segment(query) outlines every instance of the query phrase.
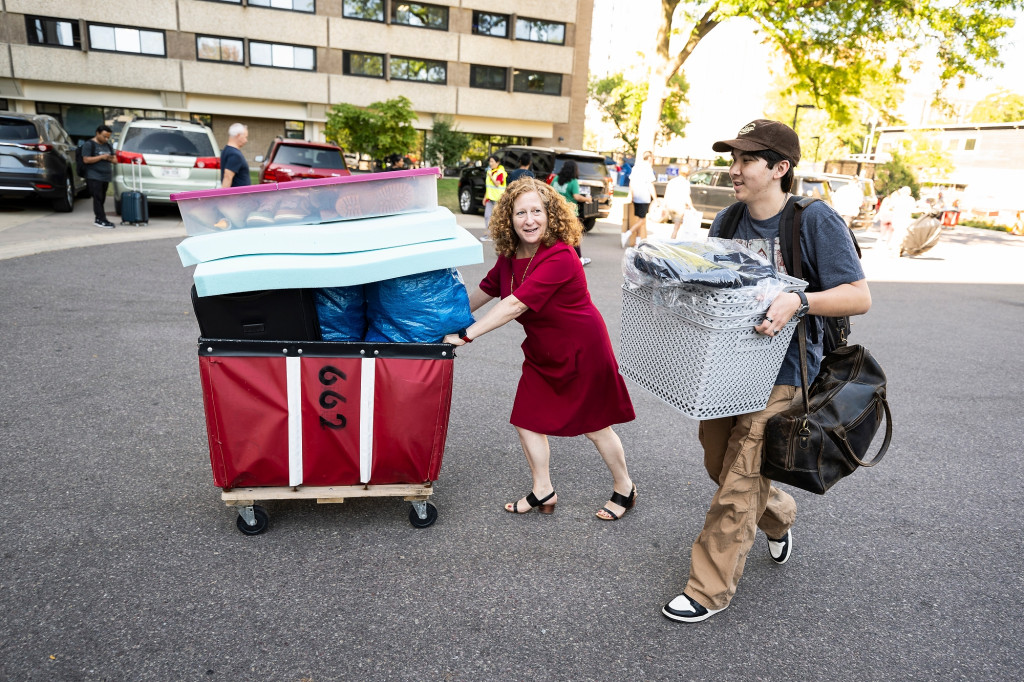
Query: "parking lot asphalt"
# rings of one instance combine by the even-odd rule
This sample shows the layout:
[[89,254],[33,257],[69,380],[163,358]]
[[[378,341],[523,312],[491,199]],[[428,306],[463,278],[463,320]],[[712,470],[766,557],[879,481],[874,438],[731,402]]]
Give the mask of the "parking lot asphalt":
[[[272,526],[262,536],[243,537],[212,481],[196,356],[197,327],[189,302],[190,270],[180,266],[174,247],[184,234],[174,212],[156,211],[148,228],[93,229],[87,201],[69,215],[0,213],[0,340],[0,491],[0,679],[23,680],[560,680],[1013,680],[1024,664],[1019,638],[1023,605],[1024,510],[1021,403],[1024,357],[1019,350],[1024,321],[1023,239],[963,227],[947,232],[938,247],[918,258],[890,259],[870,232],[861,236],[875,305],[854,323],[853,341],[867,346],[888,372],[894,443],[878,467],[856,473],[821,497],[794,491],[799,507],[792,560],[782,567],[770,561],[762,535],[756,541],[730,608],[698,626],[671,623],[659,611],[685,584],[690,550],[714,488],[703,471],[695,424],[630,382],[638,419],[618,427],[639,492],[637,507],[615,524],[593,518],[610,493],[610,477],[586,438],[552,439],[552,472],[560,503],[552,516],[506,514],[501,505],[527,492],[529,474],[508,416],[520,367],[522,330],[512,323],[459,350],[445,458],[432,500],[440,515],[431,528],[414,529],[407,520],[408,502],[371,497],[333,505],[267,501]],[[621,323],[619,224],[601,221],[583,244],[591,293],[617,348]],[[459,269],[470,286],[484,275],[495,256],[484,243],[485,263]],[[482,217],[459,216],[459,223],[482,235]],[[651,346],[652,359],[671,366],[671,351]]]

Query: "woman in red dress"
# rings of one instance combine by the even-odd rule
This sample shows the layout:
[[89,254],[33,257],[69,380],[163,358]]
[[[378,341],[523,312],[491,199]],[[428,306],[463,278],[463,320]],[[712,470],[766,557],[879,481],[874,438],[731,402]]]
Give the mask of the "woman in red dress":
[[584,434],[593,442],[613,476],[613,493],[610,500],[596,515],[603,520],[616,520],[636,503],[636,488],[628,473],[621,441],[610,426],[636,418],[625,384],[619,373],[605,322],[591,300],[582,265],[572,247],[579,244],[583,228],[563,198],[548,185],[531,178],[522,178],[508,188],[494,209],[489,229],[499,259],[469,299],[474,311],[496,297],[501,300],[468,328],[446,336],[444,342],[460,346],[515,319],[523,325],[527,337],[522,345],[525,358],[510,422],[515,426],[532,473],[533,487],[528,496],[504,506],[507,512],[525,513],[539,506],[541,513],[551,513],[557,500],[549,473],[550,450],[547,436],[573,436]]

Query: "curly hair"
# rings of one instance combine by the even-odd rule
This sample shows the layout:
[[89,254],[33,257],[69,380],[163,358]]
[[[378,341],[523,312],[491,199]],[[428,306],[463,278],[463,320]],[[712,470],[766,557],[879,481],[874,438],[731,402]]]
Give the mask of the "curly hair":
[[520,242],[519,237],[513,226],[512,218],[514,202],[521,196],[535,191],[540,197],[546,211],[548,223],[541,242],[550,248],[556,241],[561,241],[573,247],[580,244],[583,228],[581,223],[568,203],[558,192],[545,183],[533,178],[524,177],[510,184],[493,210],[489,225],[489,231],[494,243],[496,253],[513,259]]

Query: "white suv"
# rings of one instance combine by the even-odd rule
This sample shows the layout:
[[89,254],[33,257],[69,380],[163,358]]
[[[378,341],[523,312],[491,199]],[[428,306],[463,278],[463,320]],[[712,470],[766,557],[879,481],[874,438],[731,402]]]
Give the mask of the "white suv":
[[116,214],[121,214],[121,194],[128,190],[143,191],[150,203],[170,203],[170,195],[177,192],[217,188],[220,183],[220,152],[212,131],[206,126],[178,120],[135,119],[126,123],[118,136],[116,144],[117,163],[114,170],[113,193]]

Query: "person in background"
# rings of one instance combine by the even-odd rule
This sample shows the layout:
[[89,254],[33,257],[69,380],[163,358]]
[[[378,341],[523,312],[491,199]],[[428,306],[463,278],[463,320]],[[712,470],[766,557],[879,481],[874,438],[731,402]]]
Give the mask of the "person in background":
[[240,150],[248,141],[248,129],[243,123],[234,123],[228,128],[229,140],[221,152],[221,187],[234,187],[251,185],[251,181],[248,162]]
[[854,181],[847,183],[834,192],[832,196],[832,204],[838,213],[843,217],[846,222],[848,227],[852,228],[854,219],[859,215],[861,207],[864,201],[864,193],[859,182]]
[[508,173],[507,185],[523,177],[527,177],[534,178],[535,176],[530,167],[532,161],[532,157],[529,151],[523,151],[519,157],[519,166]]
[[[485,187],[484,210],[485,230],[489,229],[490,218],[495,205],[505,191],[507,184],[507,172],[496,155],[492,154],[487,158],[488,169],[485,173]],[[489,241],[490,237],[486,233],[480,241]]]
[[679,167],[679,174],[667,183],[664,198],[664,203],[669,217],[673,223],[673,229],[670,239],[676,239],[687,212],[694,210],[692,202],[690,184],[688,179],[689,169],[686,165]]
[[652,163],[653,155],[649,150],[643,153],[643,160],[634,166],[629,178],[630,195],[634,210],[635,220],[621,236],[621,242],[622,248],[626,248],[632,236],[639,238],[646,238],[646,217],[651,203],[656,196],[654,184],[655,180]]
[[110,141],[112,134],[112,128],[102,123],[96,130],[94,137],[83,143],[82,158],[86,166],[85,180],[93,201],[94,221],[95,226],[106,229],[112,229],[116,226],[106,218],[104,205],[109,184],[113,178],[113,164],[116,160]]
[[[582,193],[578,180],[578,168],[576,162],[572,160],[565,160],[559,172],[552,181],[551,186],[557,192],[568,202],[573,213],[582,224],[579,203],[591,203],[591,197]],[[575,245],[574,249],[585,267],[592,259],[582,257],[580,245]]]
[[595,446],[613,476],[613,495],[595,515],[606,522],[618,519],[636,503],[636,488],[627,470],[623,446],[612,425],[634,420],[634,410],[616,361],[605,322],[592,301],[581,263],[570,247],[579,242],[583,228],[565,200],[551,187],[536,179],[523,178],[509,187],[496,206],[490,226],[498,261],[469,297],[471,310],[477,310],[497,296],[501,300],[467,328],[444,337],[443,342],[461,346],[516,319],[527,334],[522,346],[525,357],[510,421],[516,429],[532,475],[532,491],[523,498],[505,505],[506,512],[522,514],[538,507],[541,513],[553,513],[557,499],[549,472],[550,448],[548,436],[569,437],[584,434]]
[[[683,591],[664,606],[661,613],[674,621],[690,623],[702,621],[726,608],[733,598],[758,529],[766,535],[769,557],[775,564],[786,564],[793,552],[793,527],[797,510],[794,498],[761,475],[765,424],[773,416],[787,409],[797,396],[801,378],[800,340],[794,333],[764,409],[751,413],[700,421],[698,436],[704,452],[704,467],[716,487],[701,532],[692,545],[689,578]],[[806,292],[783,292],[776,296],[754,331],[769,338],[777,335],[794,316],[848,316],[868,312],[872,298],[850,232],[841,217],[824,201],[810,203],[801,216],[800,247],[802,268],[809,282]],[[782,273],[786,271],[779,245],[781,213],[789,200],[796,166],[801,156],[799,138],[790,127],[777,121],[758,119],[743,127],[735,139],[714,142],[713,151],[732,153],[730,172],[738,201],[744,205],[733,239],[756,253],[768,254]],[[808,318],[805,357],[810,381],[818,374],[823,352],[820,320]],[[717,215],[709,231],[710,239],[719,236],[726,210]]]

